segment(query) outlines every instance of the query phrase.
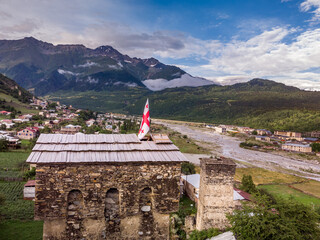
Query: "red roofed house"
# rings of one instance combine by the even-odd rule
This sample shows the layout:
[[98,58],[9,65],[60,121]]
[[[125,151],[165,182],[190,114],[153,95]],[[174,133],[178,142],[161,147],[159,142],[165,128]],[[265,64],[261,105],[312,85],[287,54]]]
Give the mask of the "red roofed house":
[[39,136],[39,128],[35,127],[28,127],[18,132],[17,135],[19,139],[25,139],[30,140],[28,139],[33,139]]

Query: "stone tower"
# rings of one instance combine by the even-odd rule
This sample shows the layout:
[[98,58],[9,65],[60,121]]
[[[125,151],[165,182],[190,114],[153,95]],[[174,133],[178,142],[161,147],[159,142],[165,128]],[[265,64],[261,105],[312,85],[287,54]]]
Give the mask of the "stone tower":
[[230,159],[224,158],[220,158],[209,158],[201,159],[201,168],[200,179],[199,196],[197,216],[196,226],[197,230],[202,230],[212,228],[224,229],[230,225],[225,215],[232,212],[234,208],[233,191],[233,179],[235,174],[236,164]]

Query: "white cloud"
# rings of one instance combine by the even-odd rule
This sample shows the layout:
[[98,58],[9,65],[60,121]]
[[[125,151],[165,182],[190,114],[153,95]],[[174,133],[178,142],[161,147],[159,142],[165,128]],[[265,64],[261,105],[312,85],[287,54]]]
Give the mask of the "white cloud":
[[313,13],[313,16],[311,20],[309,21],[314,22],[318,22],[320,19],[320,0],[306,0],[300,4],[300,10],[303,12],[308,12],[313,9],[315,9],[314,10],[310,12]]
[[74,65],[73,67],[78,68],[90,68],[94,66],[100,66],[100,64],[94,62],[88,61],[86,63],[78,65]]
[[234,41],[223,45],[216,56],[210,56],[209,64],[196,67],[189,69],[192,74],[199,74],[199,72],[205,73],[203,76],[213,79],[223,84],[227,84],[233,82],[245,81],[255,77],[268,78],[285,82],[290,85],[294,85],[299,87],[304,88],[307,82],[309,85],[313,83],[318,88],[319,84],[320,74],[314,72],[310,69],[319,67],[320,51],[320,29],[311,30],[300,33],[291,43],[285,43],[284,39],[292,33],[297,33],[295,29],[279,28],[274,28],[250,39],[247,41]]

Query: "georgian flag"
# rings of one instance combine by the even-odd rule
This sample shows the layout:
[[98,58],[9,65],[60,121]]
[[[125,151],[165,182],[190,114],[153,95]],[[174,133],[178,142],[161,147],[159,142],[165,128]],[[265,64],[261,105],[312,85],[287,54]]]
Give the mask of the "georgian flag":
[[138,137],[140,140],[149,132],[150,126],[150,121],[149,108],[149,104],[148,99],[147,99],[143,114],[142,121],[141,123],[139,132]]

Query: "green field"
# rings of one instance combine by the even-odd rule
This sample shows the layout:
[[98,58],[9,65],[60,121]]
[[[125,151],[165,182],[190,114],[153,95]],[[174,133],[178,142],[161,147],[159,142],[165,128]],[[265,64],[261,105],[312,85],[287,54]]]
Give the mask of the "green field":
[[261,185],[258,187],[266,190],[273,195],[277,197],[281,197],[285,199],[289,199],[291,198],[304,204],[318,206],[320,206],[320,199],[306,194],[292,188],[286,185]]
[[316,197],[320,198],[320,182],[313,180],[308,180],[308,181],[301,183],[291,185],[292,187],[304,192],[312,195]]
[[12,220],[33,220],[34,214],[34,201],[23,200],[23,189],[25,182],[0,182],[0,194],[5,197],[5,203],[2,205],[0,205],[0,215],[1,219]]
[[249,167],[251,168],[238,168],[236,169],[235,180],[240,182],[241,180],[243,175],[251,175],[253,179],[253,181],[256,185],[263,184],[273,184],[286,183],[290,184],[291,183],[302,182],[306,181],[306,179],[299,177],[293,175],[276,172],[270,171],[265,169],[259,168]]
[[6,168],[11,169],[15,169],[17,170],[22,163],[26,161],[26,160],[30,154],[30,151],[27,151],[21,150],[19,151],[14,151],[4,152],[0,152],[0,169]]
[[[21,111],[22,114],[33,113],[37,113],[40,111],[35,109],[34,109],[30,107],[30,105],[20,102],[19,100],[11,96],[0,92],[0,99],[5,99],[7,103],[7,105],[14,107],[17,111]],[[8,119],[8,116],[7,117]]]
[[[4,203],[0,207],[0,239],[13,240],[19,239],[28,240],[33,240],[42,239],[43,221],[33,221],[34,215],[34,202],[29,200],[23,200],[23,189],[25,182],[20,182],[16,181],[12,182],[0,182],[0,193],[5,199]],[[24,164],[31,151],[17,150],[14,151],[6,152],[0,152],[0,177],[10,177],[10,178],[23,176],[23,171],[29,167]]]
[[6,152],[0,152],[0,179],[8,177],[22,177],[23,175],[23,170],[27,170],[28,166],[24,164],[26,160],[30,154],[30,151],[18,150],[14,151]]
[[6,221],[1,221],[0,224],[0,239],[7,240],[41,240],[42,238],[43,221],[25,221],[13,220],[10,220]]

